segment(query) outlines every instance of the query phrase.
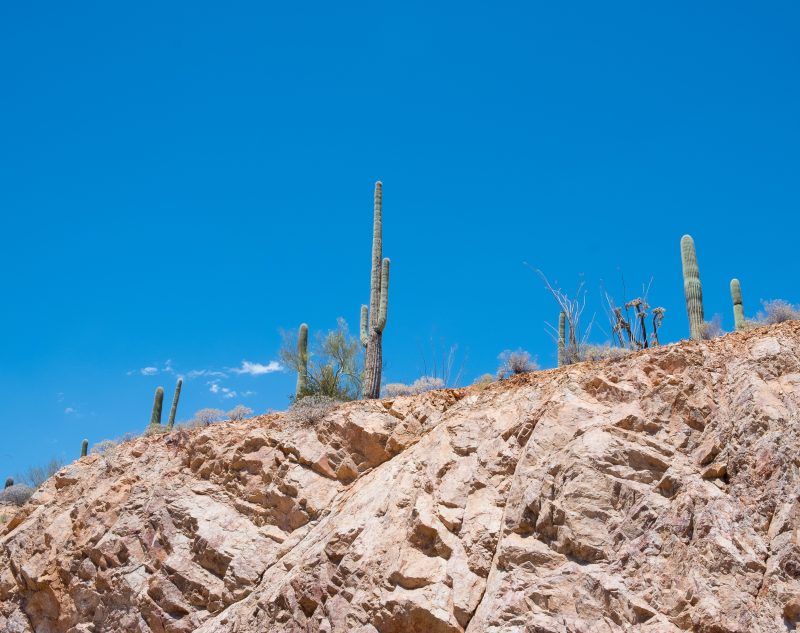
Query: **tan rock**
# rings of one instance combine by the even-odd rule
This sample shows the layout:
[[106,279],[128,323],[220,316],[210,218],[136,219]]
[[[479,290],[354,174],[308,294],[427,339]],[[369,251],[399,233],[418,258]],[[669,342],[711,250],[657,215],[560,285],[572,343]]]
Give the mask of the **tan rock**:
[[503,633],[784,631],[800,622],[800,493],[797,456],[800,451],[800,323],[789,323],[703,342],[687,342],[644,351],[616,361],[582,364],[520,377],[478,389],[431,392],[419,396],[340,405],[316,425],[289,424],[278,414],[175,434],[135,439],[108,456],[87,456],[64,469],[0,526],[0,631],[12,633],[190,633],[310,632],[317,633]]

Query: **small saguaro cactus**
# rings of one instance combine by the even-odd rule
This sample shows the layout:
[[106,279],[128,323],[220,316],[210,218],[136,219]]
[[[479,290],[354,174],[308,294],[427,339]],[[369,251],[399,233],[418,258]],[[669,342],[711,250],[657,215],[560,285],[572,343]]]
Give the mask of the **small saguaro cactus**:
[[178,379],[175,390],[172,404],[168,419],[167,428],[168,432],[172,430],[174,426],[177,410],[179,400],[182,386],[182,379]]
[[380,392],[382,364],[382,336],[387,320],[390,260],[382,257],[382,184],[379,180],[375,185],[374,198],[374,211],[370,298],[369,306],[362,304],[360,323],[360,340],[365,349],[365,358],[363,392],[363,397],[367,399],[379,398]]
[[5,484],[4,489],[9,488],[14,485],[14,480],[12,477],[8,477],[5,482]]
[[83,439],[81,444],[81,448],[80,457],[84,457],[87,456],[88,450],[88,446],[89,442],[88,439]]
[[562,311],[559,315],[557,348],[558,352],[558,367],[562,367],[566,365],[566,314]]
[[153,407],[150,422],[150,426],[160,426],[161,424],[162,411],[164,391],[160,385],[155,392]]
[[745,329],[745,319],[742,298],[741,289],[739,280],[734,278],[730,283],[730,288],[733,305],[734,321],[736,331],[741,331]]
[[704,314],[701,285],[694,241],[690,235],[684,235],[681,239],[681,251],[685,297],[690,328],[690,339],[702,339],[704,327]]
[[298,372],[296,387],[295,400],[296,401],[308,394],[308,325],[303,323],[299,326],[297,346]]

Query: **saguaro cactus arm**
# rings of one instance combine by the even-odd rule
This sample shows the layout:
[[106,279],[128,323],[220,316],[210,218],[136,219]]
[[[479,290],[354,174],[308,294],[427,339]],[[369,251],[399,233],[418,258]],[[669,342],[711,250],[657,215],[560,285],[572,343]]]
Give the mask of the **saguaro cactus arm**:
[[558,367],[562,367],[566,365],[566,314],[562,311],[559,315],[557,349],[558,355],[557,357]]
[[730,288],[733,305],[734,321],[736,331],[741,331],[745,329],[745,320],[742,297],[740,284],[739,280],[734,278],[730,283]]
[[388,296],[390,269],[390,261],[388,258],[384,258],[382,264],[381,278],[380,297],[378,318],[377,320],[376,327],[381,333],[385,329],[388,313]]
[[369,309],[367,305],[361,305],[360,322],[360,339],[362,346],[367,347],[368,342],[369,338],[368,323],[368,311]]
[[681,250],[685,297],[690,327],[690,335],[692,339],[702,339],[704,325],[704,314],[702,296],[702,287],[700,279],[694,242],[691,236],[685,234],[681,240]]
[[171,431],[174,426],[177,410],[179,400],[182,386],[182,379],[178,379],[175,390],[173,400],[168,419],[167,429]]
[[161,421],[164,390],[160,385],[155,392],[153,407],[151,415],[150,424],[152,426],[161,426]]
[[297,352],[298,360],[298,372],[295,397],[296,400],[307,394],[308,388],[308,325],[304,323],[300,325],[298,332]]

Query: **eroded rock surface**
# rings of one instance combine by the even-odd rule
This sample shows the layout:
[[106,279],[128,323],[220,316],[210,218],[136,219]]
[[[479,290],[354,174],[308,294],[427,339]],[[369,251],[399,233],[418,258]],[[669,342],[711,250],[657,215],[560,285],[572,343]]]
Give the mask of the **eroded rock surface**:
[[11,633],[146,632],[166,633],[345,632],[375,633],[699,631],[704,632],[788,631],[800,621],[800,549],[798,542],[800,439],[800,323],[788,323],[706,342],[686,342],[603,363],[587,363],[521,377],[479,389],[434,392],[411,398],[344,404],[315,425],[288,424],[278,414],[127,443],[111,454],[84,458],[61,471],[0,529],[0,630]]

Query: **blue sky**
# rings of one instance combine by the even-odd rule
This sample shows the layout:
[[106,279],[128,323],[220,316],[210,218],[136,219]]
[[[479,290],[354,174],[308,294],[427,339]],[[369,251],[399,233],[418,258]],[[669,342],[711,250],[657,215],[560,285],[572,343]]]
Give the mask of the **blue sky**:
[[334,327],[338,315],[357,328],[359,306],[368,300],[372,189],[375,179],[384,181],[384,254],[393,260],[389,318],[384,340],[387,381],[411,381],[423,371],[422,356],[457,343],[466,381],[495,368],[502,349],[523,347],[552,367],[555,349],[543,325],[557,319],[557,308],[525,261],[570,288],[585,274],[590,307],[603,326],[599,282],[618,292],[621,271],[631,289],[653,278],[650,301],[667,309],[662,338],[672,341],[687,336],[678,240],[684,232],[695,236],[708,316],[719,312],[730,329],[729,278],[741,278],[746,311],[754,314],[762,297],[799,301],[797,251],[800,157],[798,3],[692,2],[658,3],[535,2],[483,3],[67,3],[45,2],[0,5],[0,256],[2,292],[0,362],[1,477],[55,456],[74,459],[83,436],[94,442],[145,428],[155,387],[163,383],[169,400],[176,375],[187,375],[179,419],[204,406],[284,409],[295,377],[282,371],[257,373],[277,359],[281,330],[307,321],[313,331]]

